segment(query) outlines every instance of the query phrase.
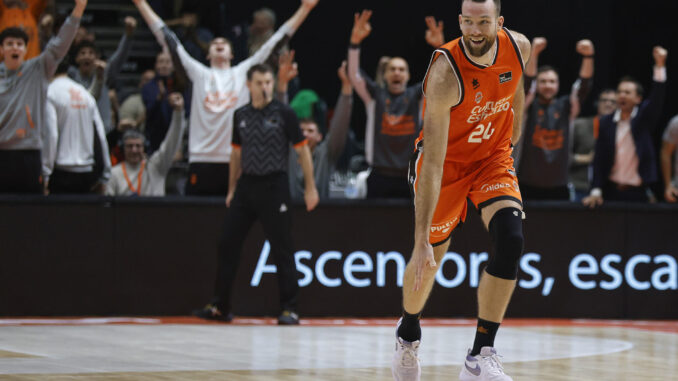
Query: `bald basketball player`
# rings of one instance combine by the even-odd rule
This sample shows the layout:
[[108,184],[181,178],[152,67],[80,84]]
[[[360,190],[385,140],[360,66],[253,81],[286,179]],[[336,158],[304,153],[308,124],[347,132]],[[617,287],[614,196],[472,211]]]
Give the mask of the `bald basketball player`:
[[403,315],[398,324],[396,350],[391,367],[396,381],[420,380],[421,371],[417,353],[421,339],[419,319],[431,289],[441,260],[449,247],[451,232],[465,219],[468,197],[480,211],[483,223],[491,234],[492,252],[478,287],[478,325],[474,344],[467,354],[460,376],[460,381],[513,381],[505,373],[494,346],[494,339],[515,287],[519,259],[523,251],[522,202],[511,156],[512,145],[519,137],[524,98],[522,75],[525,63],[530,53],[530,42],[521,34],[503,28],[504,19],[500,14],[500,0],[463,0],[459,20],[462,36],[438,48],[433,55],[424,83],[425,105],[423,130],[417,142],[415,154],[410,166],[409,180],[415,196],[415,245],[405,273],[403,287]]

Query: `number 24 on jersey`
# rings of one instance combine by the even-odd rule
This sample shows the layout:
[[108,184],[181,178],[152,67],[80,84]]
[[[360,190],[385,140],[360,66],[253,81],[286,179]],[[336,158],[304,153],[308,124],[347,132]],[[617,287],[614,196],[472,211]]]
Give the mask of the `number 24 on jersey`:
[[486,126],[482,124],[477,125],[471,133],[468,138],[468,143],[481,143],[485,140],[489,140],[493,133],[494,133],[495,129],[491,128],[491,122]]

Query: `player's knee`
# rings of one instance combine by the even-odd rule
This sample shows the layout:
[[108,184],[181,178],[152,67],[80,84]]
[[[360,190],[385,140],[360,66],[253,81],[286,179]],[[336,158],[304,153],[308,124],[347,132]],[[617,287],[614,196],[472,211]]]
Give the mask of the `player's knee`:
[[522,227],[522,211],[515,208],[505,208],[496,212],[489,224],[489,231],[492,239],[493,251],[486,269],[487,273],[496,277],[509,280],[516,280],[519,266],[519,261],[523,251],[524,241]]

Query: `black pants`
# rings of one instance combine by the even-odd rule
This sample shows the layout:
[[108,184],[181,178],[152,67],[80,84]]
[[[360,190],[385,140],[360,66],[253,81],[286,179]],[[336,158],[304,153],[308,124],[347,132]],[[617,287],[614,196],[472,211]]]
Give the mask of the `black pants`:
[[199,196],[226,196],[228,191],[229,173],[229,163],[190,163],[188,170],[188,178],[186,184],[185,194]]
[[243,244],[250,229],[257,218],[262,224],[265,235],[271,246],[270,254],[277,268],[280,302],[282,310],[296,310],[299,276],[295,264],[291,226],[291,209],[287,173],[277,173],[265,176],[256,176],[244,175],[240,178],[230,207],[225,218],[222,235],[218,249],[218,269],[215,287],[215,296],[212,303],[225,313],[231,310],[231,293],[240,259]]
[[55,169],[50,177],[48,187],[49,185],[50,194],[76,194],[91,193],[93,192],[93,188],[97,181],[96,175],[92,172],[78,173]]
[[407,199],[411,198],[411,193],[406,172],[401,175],[388,175],[381,173],[377,170],[373,169],[367,180],[367,199],[380,198],[402,198]]
[[649,202],[648,198],[647,187],[643,186],[635,187],[624,187],[612,182],[607,182],[602,189],[604,199],[610,201],[642,202]]
[[570,194],[567,185],[556,187],[549,187],[549,188],[529,186],[529,185],[520,184],[521,197],[525,200],[559,200],[570,201]]
[[30,193],[43,194],[43,185],[41,155],[40,150],[0,150],[0,193]]

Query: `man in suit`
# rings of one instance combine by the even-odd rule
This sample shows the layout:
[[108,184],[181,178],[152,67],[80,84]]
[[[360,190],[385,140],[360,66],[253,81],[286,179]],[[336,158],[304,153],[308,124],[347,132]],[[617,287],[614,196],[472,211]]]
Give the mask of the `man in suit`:
[[655,62],[652,88],[648,97],[644,102],[642,84],[630,77],[623,77],[617,88],[617,108],[614,113],[601,118],[599,137],[596,143],[593,167],[593,180],[590,195],[583,200],[584,205],[594,207],[603,203],[603,199],[615,201],[648,202],[648,185],[657,181],[657,166],[655,160],[655,150],[652,140],[654,130],[657,126],[666,92],[666,71],[665,64],[668,50],[658,46],[653,49],[653,57]]

